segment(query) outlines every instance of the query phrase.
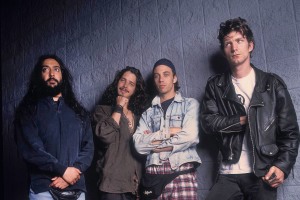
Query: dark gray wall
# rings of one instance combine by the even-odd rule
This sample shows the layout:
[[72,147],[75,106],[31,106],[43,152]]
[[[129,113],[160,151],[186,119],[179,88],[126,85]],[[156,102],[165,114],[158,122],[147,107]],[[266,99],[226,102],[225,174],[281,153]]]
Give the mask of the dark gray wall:
[[[91,112],[108,83],[112,81],[115,71],[129,65],[135,66],[141,70],[145,78],[149,75],[155,61],[162,57],[166,57],[172,60],[177,68],[181,90],[184,95],[196,98],[201,101],[206,81],[213,72],[214,67],[224,66],[223,60],[219,55],[219,45],[216,38],[219,24],[224,20],[240,16],[247,19],[251,25],[254,32],[256,43],[252,61],[258,68],[279,74],[286,82],[294,102],[299,120],[300,114],[300,0],[143,0],[22,0],[14,0],[2,5],[1,20],[1,29],[2,111],[3,159],[5,199],[24,199],[27,178],[25,165],[18,157],[14,143],[12,122],[14,110],[26,91],[28,77],[38,56],[44,53],[55,53],[61,56],[73,74],[75,82],[74,87],[78,98]],[[201,135],[201,142],[199,150],[203,163],[198,171],[199,193],[199,199],[204,199],[213,182],[216,165],[214,143],[206,137]],[[294,169],[294,180],[291,175],[283,186],[278,189],[278,199],[300,199],[300,158]],[[89,199],[95,199],[95,189],[91,180],[89,186]],[[89,177],[95,177],[91,171]]]

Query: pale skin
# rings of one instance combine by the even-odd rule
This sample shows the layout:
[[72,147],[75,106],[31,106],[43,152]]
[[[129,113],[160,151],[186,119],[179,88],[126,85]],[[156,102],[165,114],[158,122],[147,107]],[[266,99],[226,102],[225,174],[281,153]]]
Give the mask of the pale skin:
[[[248,41],[242,34],[238,32],[232,31],[228,35],[224,37],[224,47],[223,51],[230,65],[232,74],[236,78],[241,78],[247,76],[250,72],[252,68],[250,64],[250,53],[254,50],[254,45],[252,41]],[[284,172],[275,166],[272,166],[264,177],[262,177],[262,180],[269,184],[272,187],[276,188],[284,182]],[[243,125],[247,124],[248,122],[247,116],[240,116],[240,124]],[[273,173],[276,175],[275,178],[269,179]]]
[[[58,62],[54,59],[49,58],[44,60],[41,74],[43,81],[47,81],[47,85],[50,87],[54,87],[58,85],[58,83],[62,81],[62,74],[60,66]],[[78,169],[74,167],[67,167],[62,177],[58,177],[58,176],[52,178],[52,183],[49,185],[52,187],[56,187],[62,189],[64,189],[70,185],[72,185],[76,183],[80,178],[81,171]],[[52,100],[57,101],[62,95],[62,93],[60,93],[52,98],[54,99]]]

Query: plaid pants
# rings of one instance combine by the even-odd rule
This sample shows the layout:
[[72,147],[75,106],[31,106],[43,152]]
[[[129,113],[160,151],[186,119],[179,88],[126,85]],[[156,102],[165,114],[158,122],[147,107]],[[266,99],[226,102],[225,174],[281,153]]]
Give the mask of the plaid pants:
[[[196,172],[192,172],[186,174],[180,175],[178,176],[168,184],[166,186],[162,193],[158,198],[157,200],[197,200],[197,190],[198,186],[196,176]],[[153,165],[146,168],[146,173],[153,174],[169,174],[174,173],[174,170],[172,170],[169,162],[168,161],[163,163],[163,165]],[[195,166],[191,163],[185,163],[179,167],[179,171],[181,171],[189,169],[194,167]]]

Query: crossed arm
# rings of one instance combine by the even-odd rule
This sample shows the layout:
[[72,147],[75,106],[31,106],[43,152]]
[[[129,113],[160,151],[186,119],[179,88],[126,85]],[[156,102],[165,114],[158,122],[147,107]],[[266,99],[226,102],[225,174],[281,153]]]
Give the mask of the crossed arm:
[[195,100],[191,100],[187,104],[185,114],[182,120],[180,127],[170,127],[168,135],[164,133],[160,130],[154,131],[150,123],[152,120],[151,110],[145,112],[140,119],[138,128],[133,136],[134,144],[137,151],[141,154],[159,153],[160,152],[170,151],[173,153],[184,151],[192,146],[196,145],[199,141],[198,130],[198,123],[199,103]]
[[[154,149],[153,150],[154,153],[166,152],[171,151],[173,150],[173,146],[169,146],[167,147],[163,147],[161,148],[157,147]],[[177,133],[181,131],[181,128],[177,127],[170,127],[169,130],[170,137],[172,137],[177,134]],[[155,145],[159,145],[161,144],[163,140],[155,140],[151,142],[151,143]]]

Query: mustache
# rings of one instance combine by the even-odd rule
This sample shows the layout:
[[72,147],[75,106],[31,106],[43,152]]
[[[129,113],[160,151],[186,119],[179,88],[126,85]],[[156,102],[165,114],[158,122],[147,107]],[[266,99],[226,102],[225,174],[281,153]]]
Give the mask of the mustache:
[[45,81],[48,82],[52,80],[58,83],[60,82],[56,79],[54,78],[50,78]]
[[120,90],[125,90],[127,93],[128,91],[125,87],[121,87]]

